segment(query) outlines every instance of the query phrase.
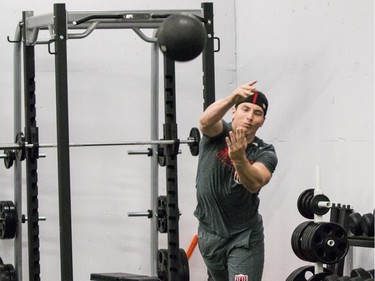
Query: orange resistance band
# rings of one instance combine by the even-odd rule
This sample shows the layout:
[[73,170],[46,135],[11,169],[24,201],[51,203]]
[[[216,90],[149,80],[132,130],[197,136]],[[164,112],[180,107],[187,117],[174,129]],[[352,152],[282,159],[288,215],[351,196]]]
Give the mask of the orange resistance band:
[[199,235],[195,234],[188,249],[186,254],[188,259],[189,259],[193,252],[198,242],[198,236]]

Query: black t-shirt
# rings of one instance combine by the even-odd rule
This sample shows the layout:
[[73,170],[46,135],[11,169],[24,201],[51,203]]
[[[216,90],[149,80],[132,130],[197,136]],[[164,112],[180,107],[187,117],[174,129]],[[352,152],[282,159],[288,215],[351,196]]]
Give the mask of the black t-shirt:
[[[200,144],[200,150],[196,183],[198,204],[194,213],[200,222],[200,226],[207,231],[211,232],[223,237],[230,237],[252,227],[257,223],[262,223],[258,213],[259,201],[258,194],[251,193],[236,180],[236,171],[228,154],[228,150],[225,138],[231,130],[231,125],[223,121],[223,125],[224,129],[222,133],[212,138],[203,135]],[[272,174],[276,167],[278,161],[274,147],[255,137],[254,141],[247,146],[246,150],[247,158],[251,164],[258,162],[264,164]]]

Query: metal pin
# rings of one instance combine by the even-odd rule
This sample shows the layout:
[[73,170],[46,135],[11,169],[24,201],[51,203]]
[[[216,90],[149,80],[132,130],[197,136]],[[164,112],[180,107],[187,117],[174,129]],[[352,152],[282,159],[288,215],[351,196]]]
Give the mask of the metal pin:
[[131,217],[145,217],[152,218],[152,210],[148,210],[145,212],[128,212],[128,216]]
[[[28,217],[27,217],[24,215],[22,215],[21,218],[21,222],[24,223],[27,221],[28,221]],[[39,216],[38,221],[46,221],[46,217],[40,217]]]

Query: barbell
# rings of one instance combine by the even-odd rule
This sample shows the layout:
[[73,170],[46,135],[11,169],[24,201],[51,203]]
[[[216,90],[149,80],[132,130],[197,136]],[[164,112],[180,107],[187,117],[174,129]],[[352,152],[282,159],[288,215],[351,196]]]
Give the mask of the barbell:
[[[137,141],[112,142],[88,143],[70,143],[68,147],[88,147],[111,146],[120,146],[143,145],[173,145],[172,151],[176,154],[178,153],[178,149],[180,144],[188,144],[190,151],[193,156],[197,156],[199,152],[200,133],[198,128],[194,127],[190,131],[189,137],[185,140],[176,139],[172,140],[159,140]],[[24,136],[22,132],[19,132],[16,137],[15,143],[6,143],[0,144],[0,150],[4,150],[5,155],[4,159],[5,167],[10,168],[13,164],[13,160],[17,159],[20,161],[24,160],[26,156],[26,149],[37,148],[56,148],[59,146],[53,143],[47,144],[38,144],[27,143]]]
[[[70,143],[68,147],[85,147],[106,146],[116,146],[139,145],[162,145],[183,144],[194,145],[197,141],[194,139],[189,139],[187,140],[161,140],[139,141],[126,141],[122,142],[102,143]],[[0,144],[0,150],[10,149],[14,150],[26,148],[56,148],[58,145],[54,143],[46,144],[30,144],[25,141],[24,145],[14,144]]]

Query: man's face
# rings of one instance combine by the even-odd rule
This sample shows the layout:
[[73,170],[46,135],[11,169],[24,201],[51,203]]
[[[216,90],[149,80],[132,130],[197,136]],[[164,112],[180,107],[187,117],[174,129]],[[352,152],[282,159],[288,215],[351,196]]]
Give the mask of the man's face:
[[235,130],[241,127],[244,131],[246,135],[250,134],[255,136],[256,131],[262,126],[265,120],[264,112],[260,106],[252,103],[245,102],[238,105],[237,108],[233,108],[232,113],[232,129]]

